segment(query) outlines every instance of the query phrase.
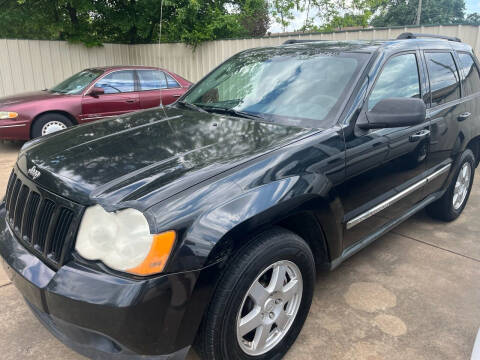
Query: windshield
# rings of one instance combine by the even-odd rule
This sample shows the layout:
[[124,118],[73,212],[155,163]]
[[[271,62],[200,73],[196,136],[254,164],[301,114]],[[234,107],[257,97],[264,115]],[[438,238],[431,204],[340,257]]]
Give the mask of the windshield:
[[84,89],[94,80],[100,76],[104,71],[97,69],[88,69],[80,72],[65,80],[56,86],[48,90],[59,93],[75,95],[81,94]]
[[323,122],[332,120],[332,115],[335,115],[356,78],[357,75],[369,57],[367,53],[346,52],[306,47],[301,49],[269,48],[240,53],[223,64],[208,76],[185,97],[183,101],[213,112],[218,109],[229,110],[232,115],[236,113],[255,115],[271,121],[294,125],[313,127],[322,127]]

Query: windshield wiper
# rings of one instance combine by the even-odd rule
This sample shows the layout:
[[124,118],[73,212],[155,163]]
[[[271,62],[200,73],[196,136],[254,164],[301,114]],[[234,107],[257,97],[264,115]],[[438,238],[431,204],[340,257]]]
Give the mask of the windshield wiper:
[[177,103],[191,110],[197,111],[205,113],[209,112],[208,111],[194,104],[183,101],[177,101]]
[[235,110],[231,108],[223,108],[211,106],[211,107],[202,106],[203,109],[208,111],[209,112],[225,114],[255,120],[266,120],[263,116],[247,112]]

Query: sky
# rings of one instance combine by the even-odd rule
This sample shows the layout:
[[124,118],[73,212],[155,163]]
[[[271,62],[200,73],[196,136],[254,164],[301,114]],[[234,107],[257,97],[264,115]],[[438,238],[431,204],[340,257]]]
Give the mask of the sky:
[[[294,14],[295,18],[287,28],[286,31],[292,31],[300,29],[303,25],[305,21],[306,16],[306,12],[295,12]],[[480,13],[480,0],[465,0],[466,8],[466,12],[467,14],[471,13],[476,12]],[[269,32],[274,33],[283,32],[283,28],[280,24],[273,22],[269,28]],[[319,23],[316,25],[320,25]]]

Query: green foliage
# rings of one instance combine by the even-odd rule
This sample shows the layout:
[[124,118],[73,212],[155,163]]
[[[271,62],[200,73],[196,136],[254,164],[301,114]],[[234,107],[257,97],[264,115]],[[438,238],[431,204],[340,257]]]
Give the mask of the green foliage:
[[[422,5],[421,24],[444,24],[442,25],[465,23],[465,0],[423,0]],[[372,19],[371,25],[378,27],[411,25],[415,23],[418,5],[418,0],[386,0],[377,7],[380,12],[380,14]]]
[[[81,42],[89,46],[99,45],[104,42],[112,42],[136,44],[157,42],[159,40],[161,9],[162,0],[0,0],[2,27],[0,27],[0,37],[7,38],[66,40],[73,42]],[[204,41],[225,38],[265,35],[269,25],[268,0],[164,0],[162,35],[163,41],[181,41],[194,46]]]
[[[418,0],[163,0],[162,41],[181,41],[195,47],[204,41],[240,37],[258,37],[266,34],[272,20],[278,22],[285,30],[294,19],[296,13],[301,12],[307,14],[302,31],[331,31],[348,27],[364,27],[371,25],[379,27],[411,25],[415,23],[418,4]],[[61,40],[83,43],[88,46],[95,46],[107,42],[137,44],[159,42],[161,9],[162,0],[0,0],[0,38],[15,38]],[[480,25],[480,14],[471,14],[465,18],[465,0],[423,0],[421,24],[452,24],[465,23],[475,25]]]
[[478,13],[472,13],[467,16],[465,23],[469,25],[479,26],[480,24],[480,14]]

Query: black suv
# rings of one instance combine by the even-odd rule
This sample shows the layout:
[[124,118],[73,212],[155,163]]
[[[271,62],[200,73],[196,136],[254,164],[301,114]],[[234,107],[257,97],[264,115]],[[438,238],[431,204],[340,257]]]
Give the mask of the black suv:
[[182,359],[194,342],[203,359],[280,359],[296,339],[310,309],[317,270],[331,269],[424,207],[435,217],[449,222],[460,215],[468,199],[480,153],[480,75],[471,47],[454,38],[439,39],[404,33],[398,40],[366,42],[294,42],[278,47],[249,50],[236,55],[211,72],[174,105],[80,126],[27,143],[21,152],[10,179],[5,200],[0,206],[0,252],[8,272],[36,316],[58,338],[87,357],[111,359]]

